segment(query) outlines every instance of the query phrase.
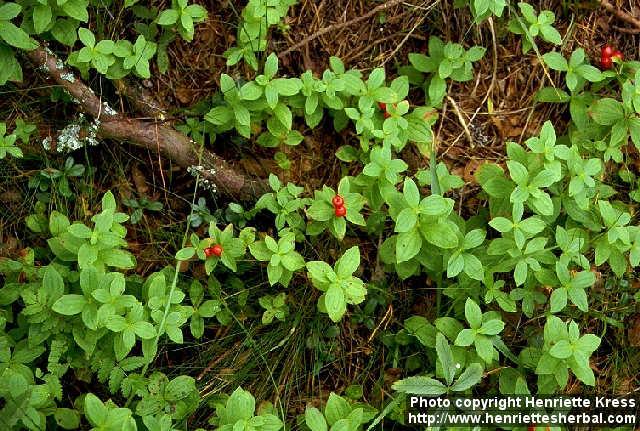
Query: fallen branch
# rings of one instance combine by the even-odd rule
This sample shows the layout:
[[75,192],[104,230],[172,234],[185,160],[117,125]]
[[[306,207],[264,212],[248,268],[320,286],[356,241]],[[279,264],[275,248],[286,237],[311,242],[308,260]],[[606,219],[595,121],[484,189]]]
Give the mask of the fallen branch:
[[607,10],[613,14],[619,19],[628,23],[634,26],[638,29],[640,29],[640,19],[636,18],[628,13],[613,5],[607,0],[600,0],[600,4]]
[[323,28],[299,42],[293,45],[278,55],[279,58],[282,58],[291,52],[297,50],[307,44],[311,41],[325,34],[336,31],[344,27],[354,25],[373,16],[382,11],[389,8],[404,2],[405,0],[390,0],[374,8],[365,14],[345,22],[333,24]]
[[156,151],[180,166],[193,172],[198,171],[204,184],[232,197],[245,201],[252,200],[268,190],[266,181],[259,179],[250,179],[238,172],[223,159],[216,154],[199,146],[193,141],[170,126],[156,121],[145,121],[126,117],[118,113],[102,100],[85,84],[60,62],[56,56],[45,48],[39,48],[27,53],[32,62],[47,73],[56,83],[64,87],[78,103],[83,112],[97,120],[97,135],[102,138],[107,138],[129,143],[152,151]]

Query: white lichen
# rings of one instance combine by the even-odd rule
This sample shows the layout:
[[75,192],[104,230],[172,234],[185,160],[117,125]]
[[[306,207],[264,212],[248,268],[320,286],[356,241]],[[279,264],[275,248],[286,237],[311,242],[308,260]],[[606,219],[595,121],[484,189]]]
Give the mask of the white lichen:
[[[76,150],[86,145],[94,146],[100,144],[97,137],[100,124],[100,120],[95,120],[88,125],[84,114],[80,113],[77,120],[69,124],[59,132],[57,140],[56,151],[62,153],[68,153]],[[43,142],[44,149],[51,150],[51,138],[47,137]],[[86,136],[82,138],[81,132],[84,128],[86,131]]]
[[117,111],[110,107],[110,106],[106,101],[104,102],[103,103],[103,109],[106,115],[113,116],[117,115]]
[[61,73],[60,78],[63,80],[65,80],[71,83],[75,82],[75,77],[72,72]]
[[81,128],[80,124],[74,123],[68,125],[59,133],[57,143],[57,151],[62,153],[66,153],[74,151],[82,147],[83,146],[82,141],[80,137],[80,132]]
[[48,136],[42,141],[42,145],[45,150],[50,151],[51,149],[51,144],[52,138],[49,136]]
[[58,59],[57,59],[56,63],[56,67],[59,71],[60,70],[64,68],[64,64],[62,60]]

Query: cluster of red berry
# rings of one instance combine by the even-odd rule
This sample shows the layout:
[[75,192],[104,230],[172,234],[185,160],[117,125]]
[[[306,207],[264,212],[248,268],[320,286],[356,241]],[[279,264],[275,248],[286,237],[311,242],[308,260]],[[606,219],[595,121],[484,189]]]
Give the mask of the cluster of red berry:
[[346,214],[346,209],[344,205],[344,200],[341,196],[336,194],[332,199],[332,203],[334,207],[334,212],[336,217],[344,217]]
[[386,109],[386,104],[381,102],[379,102],[378,105],[380,109],[381,110],[383,111],[383,115],[386,120],[388,118],[392,115],[388,113]]
[[607,70],[612,68],[613,64],[613,59],[617,59],[621,61],[624,59],[622,52],[616,49],[610,45],[604,45],[601,50],[601,55],[600,64],[602,69]]
[[213,255],[220,257],[223,251],[223,249],[221,245],[217,244],[214,245],[206,248],[205,247],[204,252],[207,258]]

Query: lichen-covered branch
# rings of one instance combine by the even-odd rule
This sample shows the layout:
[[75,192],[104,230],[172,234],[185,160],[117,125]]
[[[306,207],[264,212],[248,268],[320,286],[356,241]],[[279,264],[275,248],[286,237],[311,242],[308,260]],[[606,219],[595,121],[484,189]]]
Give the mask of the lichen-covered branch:
[[193,172],[199,172],[205,183],[230,196],[245,201],[252,200],[267,191],[267,182],[261,179],[252,179],[238,172],[223,159],[216,154],[199,146],[193,141],[170,126],[156,121],[145,121],[126,117],[112,108],[78,78],[49,50],[41,47],[28,53],[29,58],[39,68],[44,71],[58,84],[64,87],[78,103],[82,112],[94,118],[93,127],[97,136],[125,142],[154,151],[158,151],[165,157],[182,167]]

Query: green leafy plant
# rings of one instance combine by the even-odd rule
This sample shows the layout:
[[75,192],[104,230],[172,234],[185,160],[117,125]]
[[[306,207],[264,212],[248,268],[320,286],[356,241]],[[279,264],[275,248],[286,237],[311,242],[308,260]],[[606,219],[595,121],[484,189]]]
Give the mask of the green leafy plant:
[[284,321],[289,313],[289,308],[286,304],[286,294],[282,292],[275,296],[266,295],[259,298],[259,304],[265,310],[262,315],[262,323],[267,324],[272,323],[274,318],[276,318],[281,321]]
[[466,51],[459,43],[444,43],[440,38],[433,36],[429,38],[428,49],[429,55],[414,53],[409,54],[409,60],[414,69],[419,73],[431,74],[430,78],[426,79],[422,84],[432,106],[436,107],[440,106],[447,92],[446,79],[462,82],[472,79],[473,75],[472,63],[481,59],[486,51],[484,47],[475,46]]
[[544,10],[537,15],[533,6],[525,2],[519,2],[518,5],[522,18],[516,14],[509,22],[508,26],[510,31],[516,34],[524,35],[522,51],[525,55],[531,48],[535,46],[535,38],[540,35],[544,41],[557,45],[562,44],[562,37],[558,31],[552,26],[555,21],[555,15],[552,11]]
[[216,430],[225,431],[227,430],[248,429],[279,431],[284,425],[278,417],[271,413],[258,411],[256,415],[256,402],[254,397],[248,392],[239,387],[230,395],[224,404],[219,404],[216,406],[217,424]]
[[9,155],[16,158],[21,158],[23,154],[21,149],[15,145],[18,136],[15,132],[12,134],[6,135],[7,128],[5,123],[0,123],[0,159],[4,159]]
[[567,324],[557,317],[551,315],[547,320],[544,329],[544,345],[536,367],[536,372],[547,388],[553,388],[557,386],[564,387],[567,382],[569,369],[581,381],[592,387],[595,383],[595,377],[587,359],[600,345],[600,338],[592,334],[580,335],[577,323],[572,321]]
[[256,54],[265,51],[267,46],[267,37],[270,27],[279,24],[283,18],[287,15],[289,8],[297,3],[297,0],[271,0],[267,2],[259,0],[249,0],[242,12],[241,21],[238,27],[237,36],[237,40],[238,46],[229,48],[224,54],[227,59],[227,65],[232,66],[243,60],[251,67],[255,70],[258,70],[258,59]]
[[258,261],[269,262],[267,266],[268,282],[272,285],[279,283],[286,287],[288,286],[294,273],[305,266],[304,258],[295,249],[295,235],[293,232],[281,231],[278,241],[267,235],[263,240],[257,241],[249,245],[249,249],[251,253]]
[[206,9],[197,4],[193,4],[189,5],[187,0],[173,0],[170,10],[169,8],[160,13],[157,19],[158,24],[162,26],[174,26],[182,37],[187,41],[192,41],[195,29],[194,23],[202,22],[206,19],[207,15]]
[[137,224],[142,218],[145,211],[152,211],[157,212],[162,210],[163,206],[161,202],[157,201],[152,201],[146,198],[147,197],[143,197],[139,199],[123,199],[123,204],[133,209],[133,211],[130,217],[131,224]]
[[359,304],[364,301],[366,294],[366,288],[363,282],[358,278],[352,275],[358,268],[360,264],[360,253],[358,247],[352,247],[345,252],[340,259],[337,260],[333,268],[325,262],[321,261],[313,261],[307,262],[306,267],[309,275],[314,286],[321,291],[324,292],[318,300],[318,309],[322,312],[326,312],[334,323],[341,320],[346,311],[348,304]]

